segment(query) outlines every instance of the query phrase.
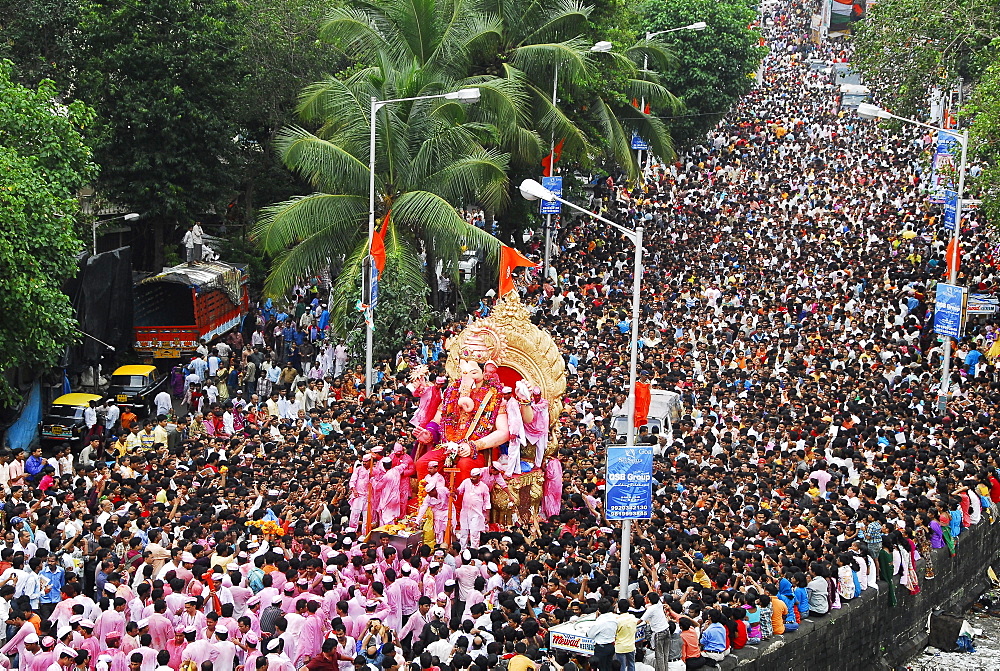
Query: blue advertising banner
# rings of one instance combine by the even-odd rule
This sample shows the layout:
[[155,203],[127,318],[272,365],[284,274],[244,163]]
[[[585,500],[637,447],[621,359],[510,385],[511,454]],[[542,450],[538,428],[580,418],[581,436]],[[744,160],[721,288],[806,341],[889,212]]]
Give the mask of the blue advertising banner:
[[964,318],[967,288],[943,283],[939,283],[936,288],[936,293],[933,328],[934,332],[940,335],[957,339],[961,337],[964,324]]
[[[558,197],[562,197],[562,191],[563,185],[561,176],[554,176],[550,177],[542,177],[542,186]],[[540,203],[540,214],[553,214],[557,215],[561,213],[561,203],[557,201],[548,201],[542,200]]]
[[639,519],[649,519],[652,514],[652,478],[653,454],[651,445],[637,445],[633,447],[621,446],[609,446],[607,457],[606,502],[606,517],[610,520]]
[[649,148],[648,143],[639,136],[637,134],[633,133],[631,141],[631,149],[636,150],[648,150]]
[[945,189],[944,208],[944,228],[947,230],[955,230],[957,214],[958,194],[954,190]]
[[952,132],[941,130],[938,134],[937,142],[932,162],[932,169],[929,200],[935,203],[940,203],[944,202],[946,190],[954,187],[954,177],[957,172],[961,149],[961,144],[957,135]]

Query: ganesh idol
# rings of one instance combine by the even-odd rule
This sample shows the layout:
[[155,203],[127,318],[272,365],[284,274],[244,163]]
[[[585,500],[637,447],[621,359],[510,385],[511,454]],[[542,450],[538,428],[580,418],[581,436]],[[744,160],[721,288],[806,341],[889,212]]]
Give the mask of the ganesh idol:
[[414,436],[426,450],[416,461],[417,478],[423,478],[430,462],[435,461],[447,467],[451,465],[458,469],[455,481],[456,486],[469,477],[472,469],[484,467],[497,456],[496,450],[509,441],[508,406],[497,371],[498,362],[502,361],[506,347],[506,339],[502,334],[488,326],[475,324],[469,327],[459,354],[458,377],[444,389],[437,411],[432,419],[414,430]]

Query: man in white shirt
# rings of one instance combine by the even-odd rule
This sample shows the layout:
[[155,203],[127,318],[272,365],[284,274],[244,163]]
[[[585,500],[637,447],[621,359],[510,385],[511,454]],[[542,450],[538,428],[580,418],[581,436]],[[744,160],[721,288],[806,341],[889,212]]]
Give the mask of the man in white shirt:
[[172,408],[172,399],[170,394],[166,389],[162,389],[154,398],[154,403],[156,410],[156,415],[168,416]]
[[599,615],[595,622],[588,628],[587,637],[593,639],[595,643],[594,653],[591,659],[593,667],[600,671],[611,671],[615,648],[614,644],[617,630],[617,615],[612,612],[612,603],[607,600],[603,600],[598,603]]

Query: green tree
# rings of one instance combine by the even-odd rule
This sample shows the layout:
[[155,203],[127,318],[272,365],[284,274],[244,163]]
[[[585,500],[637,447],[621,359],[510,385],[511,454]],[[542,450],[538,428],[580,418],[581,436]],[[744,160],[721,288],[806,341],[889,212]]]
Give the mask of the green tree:
[[369,65],[348,76],[328,78],[304,90],[299,109],[303,121],[319,128],[315,133],[298,127],[286,128],[276,140],[284,164],[316,188],[316,192],[265,208],[252,236],[274,261],[264,289],[271,295],[280,294],[300,278],[343,260],[331,307],[335,324],[342,328],[354,305],[348,300],[358,283],[361,260],[367,253],[370,109],[371,97],[381,100],[437,95],[468,85],[478,86],[483,94],[480,103],[470,108],[451,100],[424,100],[383,106],[376,115],[376,214],[380,223],[389,211],[385,240],[388,261],[401,289],[418,296],[435,277],[439,259],[447,270],[455,266],[465,247],[496,252],[497,242],[491,235],[468,224],[456,211],[456,206],[474,202],[499,209],[508,197],[508,154],[486,146],[496,139],[516,135],[525,95],[515,84],[486,75],[472,79],[456,77],[456,63],[479,36],[475,16],[454,16],[448,5],[430,0],[416,4],[391,0],[364,10],[334,9],[324,27],[322,35]]
[[[522,84],[530,95],[530,127],[543,131],[543,154],[548,154],[551,140],[563,141],[564,162],[574,162],[589,167],[596,159],[624,169],[632,178],[638,175],[638,166],[629,146],[633,131],[647,138],[655,153],[669,159],[674,155],[669,131],[655,114],[646,114],[631,106],[631,101],[643,98],[658,111],[678,109],[677,101],[660,82],[658,71],[674,66],[672,56],[662,43],[638,41],[636,32],[607,24],[626,16],[624,4],[613,9],[603,5],[598,13],[600,24],[590,20],[595,8],[573,0],[515,0],[511,2],[483,0],[478,9],[493,22],[493,29],[472,47],[473,71],[491,73]],[[539,172],[538,156],[528,151],[513,151],[515,169],[526,160],[534,177]],[[592,52],[590,47],[599,41],[612,41],[615,50],[606,54]],[[558,70],[560,104],[552,106],[552,86]],[[652,69],[639,68],[646,59]]]
[[752,89],[755,74],[767,49],[759,46],[759,31],[748,28],[757,18],[751,0],[735,0],[728,2],[716,2],[712,0],[646,0],[637,10],[646,29],[653,32],[675,28],[702,21],[709,25],[704,31],[677,31],[663,37],[671,46],[679,64],[677,68],[666,72],[663,77],[663,84],[679,98],[686,109],[682,114],[665,118],[673,139],[680,146],[687,146],[704,138],[706,132],[715,126],[737,100]]
[[151,0],[139,3],[110,0],[90,0],[78,32],[80,51],[75,63],[74,98],[86,101],[97,110],[99,122],[93,133],[94,154],[102,170],[97,186],[104,196],[120,205],[139,212],[152,235],[138,238],[146,243],[146,267],[161,266],[165,234],[232,197],[236,176],[233,166],[238,150],[238,88],[248,85],[240,56],[240,40],[231,26],[239,17],[237,4],[228,0]]
[[[61,289],[63,283],[75,274],[80,241],[74,234],[74,217],[80,212],[76,192],[97,174],[81,132],[94,118],[93,111],[78,101],[65,106],[55,102],[59,94],[52,81],[43,80],[36,90],[12,83],[12,62],[3,60],[0,64],[0,213],[4,222],[4,234],[0,240],[0,299],[5,307],[5,318],[0,326],[0,372],[21,366],[35,371],[55,363],[66,346],[75,339],[72,305]],[[6,379],[0,375],[0,402],[10,403],[16,394]]]
[[893,112],[902,116],[920,116],[926,113],[931,89],[936,86],[948,89],[960,76],[967,82],[974,82],[996,58],[1000,47],[1000,4],[992,0],[885,0],[872,7],[858,26],[855,39],[855,61],[866,83],[885,104],[891,106]]
[[28,86],[37,86],[42,79],[53,79],[60,90],[65,90],[71,81],[71,67],[75,44],[74,40],[82,12],[83,0],[0,0],[0,57],[12,60],[15,66],[13,76],[18,81]]
[[341,71],[348,63],[348,59],[319,40],[320,24],[330,5],[309,0],[285,0],[279,5],[263,0],[245,0],[240,6],[238,20],[231,26],[239,43],[240,71],[244,73],[244,83],[233,88],[236,99],[236,119],[239,126],[238,157],[234,165],[238,181],[238,209],[230,214],[241,223],[252,223],[260,205],[284,200],[301,191],[302,183],[280,163],[274,145],[275,137],[282,128],[295,121],[295,110],[299,93],[307,86],[331,72]]
[[973,156],[981,160],[986,169],[972,182],[973,189],[979,189],[983,208],[988,220],[995,225],[1000,221],[1000,58],[988,67],[976,85],[970,100],[963,113],[974,119],[969,129],[970,137],[970,149]]

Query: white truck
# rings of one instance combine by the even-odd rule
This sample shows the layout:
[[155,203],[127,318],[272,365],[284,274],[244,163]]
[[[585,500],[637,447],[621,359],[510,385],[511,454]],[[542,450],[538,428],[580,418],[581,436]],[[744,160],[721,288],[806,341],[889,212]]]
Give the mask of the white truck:
[[[680,395],[676,392],[658,389],[652,389],[650,395],[650,406],[645,426],[648,427],[650,433],[656,435],[666,434],[670,431],[672,424],[680,419],[682,410]],[[616,444],[625,444],[626,436],[628,425],[628,415],[618,415],[613,417],[611,427],[616,430],[617,434]]]

